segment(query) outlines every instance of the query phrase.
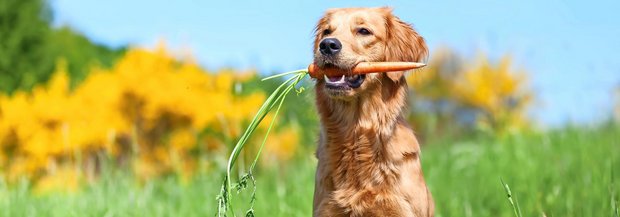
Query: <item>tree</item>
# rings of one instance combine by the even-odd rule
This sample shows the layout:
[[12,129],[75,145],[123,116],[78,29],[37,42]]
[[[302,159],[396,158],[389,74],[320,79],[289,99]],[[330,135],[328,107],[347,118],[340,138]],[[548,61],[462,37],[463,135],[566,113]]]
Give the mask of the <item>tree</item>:
[[3,0],[0,4],[0,79],[0,91],[10,92],[18,88],[30,88],[35,82],[49,78],[49,74],[43,72],[51,72],[53,68],[53,60],[45,54],[46,39],[50,32],[49,23],[51,16],[49,10],[42,0]]
[[55,28],[51,28],[52,13],[47,4],[44,0],[2,0],[0,6],[0,92],[11,93],[18,89],[29,90],[36,84],[48,81],[58,61],[62,59],[66,60],[73,86],[85,78],[93,65],[109,66],[124,52],[125,48],[113,49],[92,43],[88,38],[66,26]]

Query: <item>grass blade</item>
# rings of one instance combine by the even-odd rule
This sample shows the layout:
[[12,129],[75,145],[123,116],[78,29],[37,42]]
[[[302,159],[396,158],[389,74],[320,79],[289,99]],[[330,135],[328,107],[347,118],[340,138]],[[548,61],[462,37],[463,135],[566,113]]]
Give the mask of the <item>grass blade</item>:
[[501,177],[500,180],[505,191],[507,195],[507,197],[513,209],[514,214],[518,217],[522,217],[522,214],[517,201],[516,198],[513,201],[513,196],[509,186],[504,181]]

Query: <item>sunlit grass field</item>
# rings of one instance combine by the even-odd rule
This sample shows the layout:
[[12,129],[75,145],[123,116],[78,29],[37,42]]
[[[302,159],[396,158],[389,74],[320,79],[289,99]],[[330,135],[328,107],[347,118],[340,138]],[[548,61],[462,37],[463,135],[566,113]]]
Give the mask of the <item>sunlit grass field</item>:
[[[541,134],[516,135],[497,137],[480,137],[459,141],[444,141],[424,145],[422,157],[425,176],[434,197],[438,216],[514,216],[513,212],[500,181],[502,177],[510,186],[524,216],[617,216],[620,190],[620,127],[611,124],[594,128],[570,127]],[[32,194],[27,182],[8,187],[0,182],[0,216],[215,216],[216,198],[223,175],[215,172],[196,176],[192,181],[181,181],[173,176],[141,183],[129,175],[117,171],[108,173],[98,181],[72,193],[53,193],[45,195]],[[294,162],[271,169],[259,170],[257,176],[258,190],[255,211],[258,216],[311,216],[315,162],[312,153],[307,153]],[[238,210],[237,215],[242,216],[249,203],[241,193],[233,207]]]
[[[56,25],[55,12],[50,0],[10,0],[0,2],[0,174],[0,216],[216,216],[217,194],[231,192],[235,198],[230,207],[237,216],[245,216],[249,208],[258,216],[311,216],[316,162],[314,153],[319,122],[314,103],[313,79],[304,79],[290,88],[281,113],[272,110],[254,130],[246,131],[256,114],[264,114],[263,102],[275,100],[270,95],[288,76],[263,81],[267,76],[289,70],[285,65],[273,66],[274,71],[235,68],[244,65],[261,66],[259,59],[250,58],[248,64],[231,64],[231,68],[208,69],[217,65],[207,64],[190,53],[191,48],[175,49],[162,40],[155,47],[147,48],[136,44],[102,45],[68,24]],[[545,119],[534,119],[530,114],[542,115],[539,105],[546,103],[538,87],[540,77],[548,68],[530,68],[529,61],[506,51],[472,54],[489,49],[473,47],[468,51],[453,47],[435,47],[431,52],[425,68],[406,73],[406,81],[410,88],[404,117],[416,131],[423,146],[422,158],[425,176],[436,202],[436,216],[517,216],[517,208],[526,216],[619,216],[620,180],[620,87],[616,87],[618,94],[608,100],[615,105],[612,113],[600,106],[600,117],[609,117],[609,122],[593,124],[594,120],[543,131],[535,126]],[[257,178],[240,193],[221,188],[229,155],[237,141],[245,141],[244,132],[252,132],[232,171],[232,182],[245,183],[238,176]],[[512,194],[508,193],[500,180],[511,186]],[[515,207],[509,203],[508,194],[518,203]]]

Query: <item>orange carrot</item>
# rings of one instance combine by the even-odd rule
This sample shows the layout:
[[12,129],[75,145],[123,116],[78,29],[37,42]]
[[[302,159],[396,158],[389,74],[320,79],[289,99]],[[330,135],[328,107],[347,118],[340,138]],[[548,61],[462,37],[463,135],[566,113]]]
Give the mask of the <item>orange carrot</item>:
[[345,70],[332,67],[320,69],[315,63],[309,65],[308,70],[311,77],[316,78],[321,78],[325,75],[330,76],[338,76],[344,74],[362,74],[382,72],[403,71],[424,67],[426,64],[422,63],[412,62],[361,62],[354,67],[350,70]]

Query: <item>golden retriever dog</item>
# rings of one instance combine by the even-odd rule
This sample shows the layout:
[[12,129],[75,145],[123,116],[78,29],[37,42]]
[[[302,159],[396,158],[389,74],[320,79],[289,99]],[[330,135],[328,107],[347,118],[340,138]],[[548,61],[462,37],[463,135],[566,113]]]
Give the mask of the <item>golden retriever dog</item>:
[[[313,206],[313,216],[375,216],[379,217],[398,216],[408,216],[423,217],[434,215],[434,203],[424,180],[420,160],[420,147],[414,133],[402,115],[408,89],[403,71],[396,72],[378,73],[327,77],[316,79],[316,103],[322,125],[316,154],[318,161]],[[424,39],[408,24],[393,15],[391,8],[345,8],[328,10],[318,22],[314,44],[314,61],[320,68],[331,67],[342,69],[344,74],[359,62],[388,61],[424,61],[428,52]]]

